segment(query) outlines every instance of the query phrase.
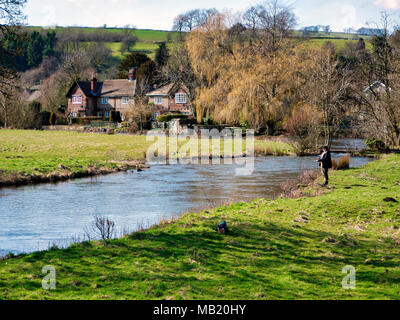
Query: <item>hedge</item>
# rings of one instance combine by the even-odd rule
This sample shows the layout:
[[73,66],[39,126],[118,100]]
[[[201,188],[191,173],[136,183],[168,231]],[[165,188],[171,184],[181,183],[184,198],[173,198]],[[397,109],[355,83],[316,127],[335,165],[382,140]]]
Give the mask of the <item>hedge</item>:
[[161,123],[164,122],[168,122],[175,119],[188,119],[189,117],[188,115],[176,114],[174,115],[161,115],[156,118],[156,121]]
[[385,144],[382,140],[374,138],[369,138],[366,140],[366,144],[369,149],[373,150],[382,151],[386,149],[386,145]]

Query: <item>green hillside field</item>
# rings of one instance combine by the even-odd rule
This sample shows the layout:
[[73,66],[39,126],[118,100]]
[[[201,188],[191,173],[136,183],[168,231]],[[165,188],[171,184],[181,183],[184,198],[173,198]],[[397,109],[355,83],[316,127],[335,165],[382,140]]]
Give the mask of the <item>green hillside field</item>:
[[[155,59],[155,52],[160,42],[168,42],[167,46],[171,49],[178,46],[183,43],[179,39],[179,33],[159,30],[135,30],[131,33],[139,39],[135,46],[131,48],[131,52],[142,52],[147,54],[150,58]],[[328,41],[334,44],[338,50],[342,50],[345,46],[347,42],[356,42],[361,37],[353,34],[339,33],[324,33],[321,32],[308,35],[310,43],[310,46],[322,47]],[[91,33],[96,32],[101,32],[122,33],[124,29],[118,28],[106,28],[74,27],[57,27],[55,32],[60,33],[72,31],[81,32],[87,32]],[[123,59],[129,52],[122,53],[120,52],[121,44],[120,42],[107,42],[106,46],[111,49],[113,58],[119,61]],[[363,36],[367,43],[367,48],[370,48],[370,37],[366,36]],[[43,27],[28,27],[30,30],[41,31]],[[302,33],[299,31],[294,31],[294,37],[302,37]]]

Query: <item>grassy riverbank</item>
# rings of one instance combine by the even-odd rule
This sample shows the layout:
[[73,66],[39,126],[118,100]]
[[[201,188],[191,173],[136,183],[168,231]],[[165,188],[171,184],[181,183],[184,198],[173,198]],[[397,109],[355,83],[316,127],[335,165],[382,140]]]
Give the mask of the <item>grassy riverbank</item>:
[[[146,141],[146,136],[138,136],[90,134],[71,132],[34,131],[10,130],[0,130],[0,185],[10,185],[23,183],[57,181],[77,177],[108,173],[120,170],[125,170],[135,167],[135,163],[144,163],[147,149],[153,142]],[[261,154],[270,155],[293,155],[294,151],[288,143],[267,141],[256,141],[256,148]],[[180,140],[180,147],[184,142]]]
[[[107,244],[95,242],[74,245],[65,250],[54,250],[15,257],[0,262],[0,299],[225,299],[400,299],[400,204],[388,198],[400,199],[400,155],[390,155],[363,168],[333,173],[331,189],[322,188],[316,184],[303,191],[311,197],[296,199],[257,200],[247,204],[239,203],[196,214],[190,212],[176,221],[166,221],[147,231],[139,232]],[[48,291],[41,289],[42,269],[46,265],[54,266],[57,273],[57,289]],[[344,290],[341,285],[343,277],[342,270],[348,264],[356,269],[356,290]],[[222,220],[226,220],[232,232],[225,236],[216,233],[212,228]]]

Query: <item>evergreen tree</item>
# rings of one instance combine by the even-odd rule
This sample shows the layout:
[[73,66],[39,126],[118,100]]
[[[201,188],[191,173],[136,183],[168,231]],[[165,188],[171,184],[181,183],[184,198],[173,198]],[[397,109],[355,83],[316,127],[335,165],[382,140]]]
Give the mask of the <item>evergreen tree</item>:
[[44,44],[43,53],[42,51],[43,58],[48,58],[54,56],[54,48],[56,41],[56,33],[53,31],[49,32],[48,31],[44,39]]
[[36,67],[40,65],[43,59],[44,41],[42,37],[39,32],[35,31],[31,34],[30,39],[31,37],[29,44],[28,43],[27,54],[28,66],[32,68],[32,67]]
[[167,64],[169,57],[169,50],[165,42],[161,42],[163,43],[160,43],[158,49],[157,47],[155,58],[158,65],[163,66]]
[[123,60],[122,60],[120,65],[119,68],[118,76],[116,76],[120,79],[128,79],[128,73],[129,69],[135,67],[139,69],[143,64],[151,60],[146,54],[142,53],[131,53]]

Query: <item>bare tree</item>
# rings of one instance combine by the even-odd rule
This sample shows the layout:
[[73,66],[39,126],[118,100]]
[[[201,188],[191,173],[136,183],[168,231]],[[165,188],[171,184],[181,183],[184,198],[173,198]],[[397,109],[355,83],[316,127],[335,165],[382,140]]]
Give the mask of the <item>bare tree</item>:
[[277,48],[278,44],[282,39],[287,37],[296,25],[297,23],[296,17],[291,6],[285,4],[278,0],[271,0],[264,5],[260,5],[257,7],[257,11],[261,32],[262,30],[261,34],[267,42],[270,49],[274,52]]
[[115,233],[115,222],[106,217],[95,215],[94,220],[92,227],[93,230],[96,235],[100,236],[103,241],[111,240],[114,237]]
[[372,54],[365,54],[361,56],[357,70],[362,80],[356,83],[357,87],[354,88],[361,107],[360,112],[363,119],[366,123],[370,132],[372,131],[376,137],[384,139],[386,143],[396,146],[400,146],[400,110],[398,102],[400,98],[400,46],[397,40],[397,31],[391,34],[390,30],[393,23],[390,15],[382,12],[381,34],[373,37],[371,41],[373,48]]
[[339,68],[339,61],[333,48],[328,46],[324,48],[318,49],[311,55],[312,65],[309,90],[312,94],[311,97],[315,106],[322,113],[323,127],[323,131],[326,145],[330,147],[335,133],[341,120],[345,108],[344,99],[350,87],[351,79],[350,72],[346,69]]
[[167,64],[163,71],[164,75],[164,78],[173,83],[178,84],[182,84],[185,89],[190,102],[191,108],[193,115],[195,115],[195,110],[193,104],[195,98],[195,94],[198,83],[197,79],[194,73],[187,50],[184,48],[176,48],[171,54]]
[[[12,37],[20,37],[19,29],[16,26],[22,23],[25,18],[22,11],[23,7],[27,0],[0,0],[0,38],[7,36]],[[13,83],[16,77],[16,75],[8,66],[6,62],[7,61],[7,57],[15,55],[17,53],[8,51],[2,46],[0,46],[0,92],[4,94],[9,90]]]
[[253,32],[253,36],[254,34],[255,36],[256,30],[260,28],[260,19],[259,6],[252,6],[246,10],[243,15],[242,18],[244,25]]
[[131,52],[131,48],[135,45],[138,39],[134,34],[134,32],[136,29],[136,27],[132,25],[127,25],[123,28],[122,32],[124,36],[123,36],[121,48],[121,53],[123,54],[126,52]]

